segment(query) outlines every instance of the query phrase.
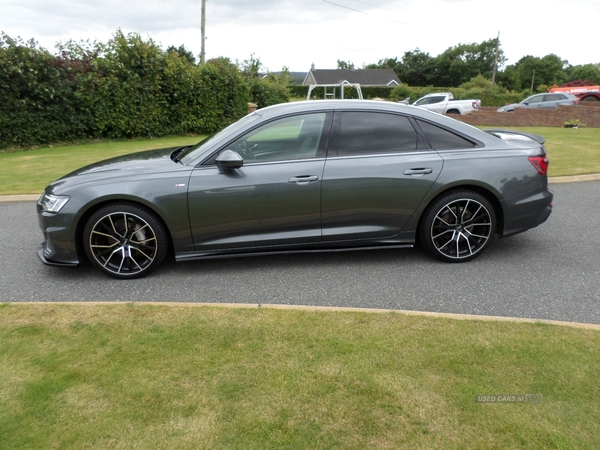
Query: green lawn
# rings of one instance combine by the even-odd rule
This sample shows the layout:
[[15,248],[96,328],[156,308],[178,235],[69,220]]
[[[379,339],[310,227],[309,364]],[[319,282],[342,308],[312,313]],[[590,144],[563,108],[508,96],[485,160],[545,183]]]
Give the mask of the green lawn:
[[[457,320],[388,313],[295,311],[291,310],[136,305],[44,304],[0,304],[0,449],[58,448],[171,449],[187,448],[228,449],[362,449],[366,448],[397,449],[596,449],[600,430],[600,383],[600,330],[540,324]],[[201,140],[195,137],[66,146],[0,154],[0,194],[40,193],[48,182],[90,162],[141,150],[190,144]],[[551,176],[600,172],[600,129],[526,128],[547,138]],[[477,395],[509,395],[542,394],[542,403],[477,403]]]
[[[104,142],[80,145],[61,146],[14,152],[0,152],[0,195],[17,194],[40,194],[46,185],[58,178],[78,168],[97,161],[111,157],[143,150],[193,144],[200,141],[203,137],[176,137],[147,140]],[[567,129],[561,128],[519,128],[519,129],[543,135],[547,138],[546,146],[551,162],[549,172],[550,176],[558,176],[600,173],[600,129],[596,128]]]
[[582,128],[574,129],[550,127],[530,127],[526,128],[514,128],[512,129],[525,131],[541,135],[546,138],[545,146],[550,160],[549,175],[553,177],[596,173],[600,173],[600,128]]
[[7,152],[0,152],[0,195],[17,194],[40,194],[49,183],[81,167],[104,159],[140,151],[194,144],[202,140],[204,136],[196,137],[172,137],[147,140],[111,141],[73,145],[64,145],[23,151]]
[[[331,449],[435,449],[597,449],[600,432],[600,357],[600,331],[543,324],[456,320],[390,313],[304,311],[263,308],[234,309],[202,306],[181,306],[60,304],[0,305],[0,449],[40,448],[189,449]],[[543,394],[541,403],[477,403],[477,395]]]

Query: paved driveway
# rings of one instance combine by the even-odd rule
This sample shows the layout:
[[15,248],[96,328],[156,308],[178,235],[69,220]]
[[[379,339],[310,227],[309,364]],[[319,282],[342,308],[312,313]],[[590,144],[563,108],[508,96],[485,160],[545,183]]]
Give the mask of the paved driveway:
[[154,274],[142,280],[116,281],[97,273],[89,267],[66,269],[42,266],[34,252],[42,238],[37,223],[35,208],[32,203],[0,204],[0,301],[156,301],[282,304],[377,308],[518,317],[594,323],[600,322],[600,181],[583,183],[559,184],[551,186],[555,193],[554,211],[546,224],[520,235],[495,241],[484,255],[469,263],[451,265],[437,262],[418,249],[370,251],[322,254],[273,256],[166,264]]

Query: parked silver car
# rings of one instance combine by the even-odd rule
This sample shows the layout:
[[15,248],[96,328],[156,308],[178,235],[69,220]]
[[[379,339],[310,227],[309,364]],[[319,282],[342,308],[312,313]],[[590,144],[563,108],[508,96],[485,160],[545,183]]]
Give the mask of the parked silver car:
[[574,106],[579,104],[579,98],[569,93],[545,93],[543,94],[536,94],[529,97],[516,104],[510,104],[499,108],[496,112],[512,112],[517,108],[539,108],[556,109],[558,105],[569,105]]
[[542,137],[515,132],[483,131],[445,116],[416,107],[381,101],[332,100],[288,103],[257,110],[195,146],[138,153],[101,162],[78,170],[49,185],[36,206],[44,240],[37,254],[48,265],[77,266],[86,258],[104,274],[124,279],[144,276],[158,267],[169,253],[178,261],[287,252],[308,252],[411,247],[417,240],[434,256],[446,262],[468,261],[485,251],[495,234],[507,236],[522,232],[543,223],[551,213],[553,193],[548,190],[547,171],[548,163]]

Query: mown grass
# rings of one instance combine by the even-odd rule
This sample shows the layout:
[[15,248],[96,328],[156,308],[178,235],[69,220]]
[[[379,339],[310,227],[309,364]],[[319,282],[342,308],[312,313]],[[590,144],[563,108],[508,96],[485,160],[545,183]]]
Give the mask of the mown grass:
[[203,136],[192,137],[184,136],[153,139],[149,140],[105,141],[75,145],[62,145],[31,150],[0,152],[0,195],[17,194],[40,194],[49,183],[77,169],[89,164],[109,158],[140,151],[194,144],[202,140]]
[[[541,324],[452,320],[390,313],[336,312],[141,305],[32,305],[12,304],[0,308],[0,448],[53,448],[60,449],[101,448],[130,449],[215,448],[241,449],[318,448],[502,449],[596,449],[600,432],[600,384],[600,331]],[[481,404],[475,401],[478,394],[543,394],[542,403]]]
[[[62,146],[15,152],[0,152],[0,195],[21,194],[40,194],[49,183],[74,170],[97,161],[120,155],[144,150],[194,144],[204,137],[172,137],[146,140],[90,143],[91,144]],[[525,131],[541,134],[547,139],[546,146],[550,160],[549,176],[558,176],[600,173],[600,129],[595,128],[566,129],[565,128],[515,128]]]
[[529,127],[525,128],[512,128],[541,135],[546,138],[545,146],[550,160],[549,175],[555,177],[596,173],[600,173],[600,128],[582,128],[574,129],[550,127]]

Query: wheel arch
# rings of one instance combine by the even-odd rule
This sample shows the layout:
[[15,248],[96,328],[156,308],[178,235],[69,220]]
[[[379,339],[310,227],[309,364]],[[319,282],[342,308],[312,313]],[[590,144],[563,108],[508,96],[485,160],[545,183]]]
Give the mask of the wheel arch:
[[474,184],[459,184],[450,186],[438,192],[426,202],[422,208],[417,227],[417,231],[421,229],[425,214],[424,214],[428,207],[442,196],[446,195],[450,192],[455,191],[469,190],[477,193],[483,196],[492,204],[497,221],[496,226],[496,233],[502,236],[504,229],[504,211],[501,203],[498,197],[494,194],[492,190],[482,186]]
[[598,92],[590,92],[592,93],[587,93],[583,95],[580,96],[580,101],[600,101],[600,93]]
[[126,204],[145,209],[154,215],[160,222],[167,234],[168,242],[170,251],[173,251],[174,245],[170,230],[164,218],[156,208],[138,199],[122,198],[105,198],[91,205],[84,211],[77,224],[75,238],[75,242],[77,254],[80,261],[88,260],[87,256],[84,250],[84,245],[83,240],[85,227],[90,218],[95,212],[104,207],[111,204]]

